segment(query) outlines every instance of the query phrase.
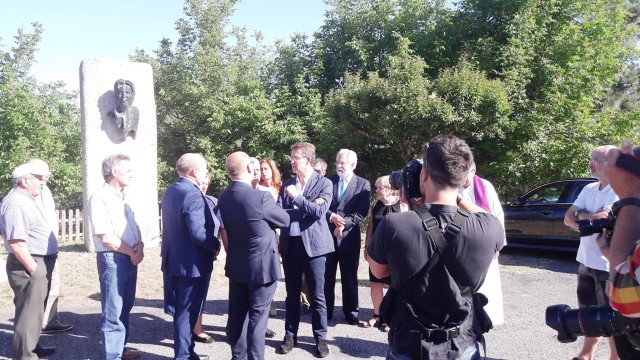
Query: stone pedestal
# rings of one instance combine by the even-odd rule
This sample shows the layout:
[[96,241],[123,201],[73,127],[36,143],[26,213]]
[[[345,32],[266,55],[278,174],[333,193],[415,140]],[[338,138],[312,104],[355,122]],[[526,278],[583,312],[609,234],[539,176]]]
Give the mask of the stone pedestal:
[[[91,195],[103,186],[104,181],[101,171],[101,163],[108,155],[122,153],[130,156],[133,171],[131,184],[125,191],[134,211],[142,233],[142,238],[147,246],[159,244],[159,220],[157,162],[157,128],[152,69],[149,64],[125,62],[113,59],[84,59],[80,65],[80,97],[82,140],[83,200],[85,210]],[[108,114],[118,106],[113,84],[119,79],[125,79],[133,82],[135,86],[135,98],[133,104],[139,111],[139,122],[136,138],[127,137],[122,141],[122,131],[118,129],[115,119]],[[94,250],[93,241],[90,236],[90,223],[84,210],[84,235],[85,247],[90,251]]]

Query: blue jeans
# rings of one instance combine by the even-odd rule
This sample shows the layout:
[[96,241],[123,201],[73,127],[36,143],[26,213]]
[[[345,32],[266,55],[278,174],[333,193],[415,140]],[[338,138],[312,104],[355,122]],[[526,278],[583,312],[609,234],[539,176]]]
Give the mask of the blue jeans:
[[97,252],[97,263],[101,294],[101,302],[102,312],[100,320],[100,328],[104,350],[106,360],[121,359],[125,344],[127,343],[129,331],[129,315],[134,303],[135,297],[137,277],[137,266],[132,265],[130,256],[117,252]]

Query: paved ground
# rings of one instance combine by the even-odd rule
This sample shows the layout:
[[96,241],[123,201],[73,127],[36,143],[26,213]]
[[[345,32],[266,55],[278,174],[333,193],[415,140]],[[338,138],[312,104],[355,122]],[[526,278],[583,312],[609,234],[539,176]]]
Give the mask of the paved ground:
[[[575,272],[577,267],[572,255],[510,251],[502,254],[500,260],[504,294],[506,323],[487,334],[487,359],[570,359],[577,354],[581,342],[562,344],[556,340],[554,331],[545,325],[544,315],[547,305],[565,303],[575,308]],[[94,256],[80,252],[75,247],[67,247],[60,255],[63,271],[63,296],[60,306],[63,321],[76,325],[70,333],[43,336],[42,343],[47,346],[55,346],[59,351],[49,359],[100,359],[97,327],[100,309]],[[162,293],[160,277],[158,249],[147,249],[147,255],[140,270],[138,298],[132,313],[130,345],[144,351],[143,359],[172,359],[172,320],[162,312]],[[338,306],[329,329],[330,359],[360,358],[365,359],[383,359],[386,349],[386,335],[376,330],[351,326],[342,322],[341,310]],[[205,329],[217,340],[212,344],[198,344],[195,351],[208,355],[213,359],[227,359],[231,358],[229,346],[224,341],[227,283],[222,274],[222,263],[217,263],[204,318]],[[314,346],[309,315],[303,316],[299,334],[299,346],[288,355],[277,355],[274,350],[283,336],[284,320],[284,284],[280,283],[274,300],[279,310],[277,317],[270,319],[269,327],[278,333],[277,339],[267,340],[266,359],[314,359]],[[12,292],[6,282],[0,284],[0,359],[9,359],[12,331],[13,306],[11,302]],[[371,309],[366,266],[360,266],[360,296],[362,307],[361,320],[371,315]],[[597,359],[608,359],[608,349],[601,340]],[[341,304],[341,297],[337,293],[336,305]]]

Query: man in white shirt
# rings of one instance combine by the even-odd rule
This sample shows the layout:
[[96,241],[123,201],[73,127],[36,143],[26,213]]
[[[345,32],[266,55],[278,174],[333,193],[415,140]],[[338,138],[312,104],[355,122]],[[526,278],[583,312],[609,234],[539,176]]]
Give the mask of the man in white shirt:
[[[593,151],[588,165],[592,176],[600,180],[584,187],[572,206],[566,212],[564,221],[567,226],[577,230],[579,220],[592,220],[606,218],[614,202],[619,199],[609,184],[609,180],[603,171],[607,160],[607,153],[613,146],[607,145],[598,147]],[[608,271],[609,267],[608,261],[604,258],[596,242],[597,234],[581,237],[576,259],[579,263],[577,293],[579,306],[600,305],[598,306],[608,305],[608,299],[605,288],[609,275]],[[573,359],[584,360],[589,360],[594,358],[598,338],[585,337],[583,346],[579,355]],[[610,351],[610,359],[618,359],[613,336],[609,339]]]

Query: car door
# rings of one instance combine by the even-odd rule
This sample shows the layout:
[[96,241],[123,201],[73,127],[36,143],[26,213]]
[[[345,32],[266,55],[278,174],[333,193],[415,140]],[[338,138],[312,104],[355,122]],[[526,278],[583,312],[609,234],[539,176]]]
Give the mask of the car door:
[[563,242],[572,242],[577,249],[579,242],[579,233],[564,224],[564,216],[569,207],[573,204],[585,185],[597,180],[595,179],[582,179],[570,182],[569,182],[565,188],[565,192],[561,196],[559,203],[563,204],[562,214],[557,214],[554,218],[556,219],[554,223],[555,235],[558,241]]
[[562,205],[559,201],[562,194],[564,193],[568,183],[564,181],[552,183],[536,188],[518,199],[505,210],[505,228],[509,242],[522,242],[534,247],[539,246],[546,246],[551,242],[555,234],[554,223],[561,212],[563,217],[566,209],[562,210]]

